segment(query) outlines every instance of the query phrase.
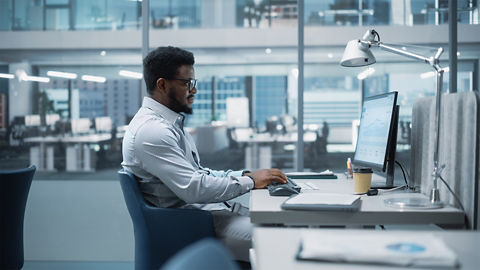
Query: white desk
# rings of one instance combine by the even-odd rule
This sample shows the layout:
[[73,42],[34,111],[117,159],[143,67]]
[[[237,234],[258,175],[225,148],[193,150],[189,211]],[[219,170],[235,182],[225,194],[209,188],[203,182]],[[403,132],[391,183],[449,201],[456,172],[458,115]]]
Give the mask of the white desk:
[[[296,260],[295,257],[299,247],[301,230],[313,230],[321,236],[323,234],[343,234],[353,230],[336,230],[314,229],[284,228],[267,228],[255,227],[253,233],[253,243],[255,251],[255,264],[257,270],[286,269],[306,270],[309,269],[364,269],[417,269],[415,268],[402,268],[386,266],[379,266],[368,264],[352,264],[300,261]],[[480,264],[480,258],[477,253],[480,248],[480,233],[472,231],[434,231],[433,234],[442,238],[445,242],[457,255],[461,264],[461,269],[477,269]],[[372,237],[380,237],[385,234],[395,234],[396,231],[363,230],[358,233],[368,234],[372,234]],[[426,231],[408,231],[408,233],[415,234],[421,234]]]
[[[295,143],[298,137],[297,133],[277,134],[272,135],[269,133],[255,133],[247,137],[235,138],[237,142],[242,143],[272,143],[276,142],[291,143]],[[306,131],[304,134],[304,142],[312,142],[316,140],[316,133],[311,131]]]
[[[51,144],[58,143],[62,143],[67,144],[66,151],[66,171],[92,171],[96,168],[91,163],[95,161],[92,157],[91,150],[87,144],[93,144],[111,140],[111,133],[103,133],[101,134],[91,134],[71,136],[51,136],[26,138],[24,141],[30,143],[38,143],[40,146],[32,146],[30,149],[30,163],[36,165],[39,171],[54,171],[54,150]],[[117,138],[122,138],[124,134],[117,134]]]
[[30,165],[36,165],[38,171],[55,171],[54,164],[54,148],[53,144],[61,142],[62,137],[58,136],[47,136],[43,137],[39,136],[37,137],[24,138],[24,142],[29,143],[34,143],[39,145],[37,146],[31,146],[29,150],[30,154]]
[[[311,211],[285,210],[281,209],[281,203],[289,197],[280,197],[270,196],[267,189],[251,190],[250,205],[250,214],[251,222],[257,225],[279,224],[288,225],[358,225],[413,224],[437,224],[463,226],[464,222],[464,215],[461,210],[449,206],[440,209],[428,210],[407,209],[405,210],[392,208],[385,206],[383,201],[388,198],[409,196],[414,197],[424,197],[424,194],[399,192],[397,193],[389,193],[384,195],[370,196],[363,195],[361,199],[361,205],[359,211],[355,212],[335,211]],[[353,180],[338,180],[294,180],[298,183],[306,181],[312,181],[320,190],[302,190],[302,192],[333,193],[353,194]]]

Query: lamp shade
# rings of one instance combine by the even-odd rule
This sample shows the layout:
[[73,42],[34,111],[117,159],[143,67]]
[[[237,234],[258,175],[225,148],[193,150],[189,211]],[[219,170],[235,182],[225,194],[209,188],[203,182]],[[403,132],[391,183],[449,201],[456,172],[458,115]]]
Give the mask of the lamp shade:
[[373,64],[377,61],[368,47],[363,47],[359,40],[352,40],[348,42],[346,47],[342,58],[340,64],[346,67],[358,67]]

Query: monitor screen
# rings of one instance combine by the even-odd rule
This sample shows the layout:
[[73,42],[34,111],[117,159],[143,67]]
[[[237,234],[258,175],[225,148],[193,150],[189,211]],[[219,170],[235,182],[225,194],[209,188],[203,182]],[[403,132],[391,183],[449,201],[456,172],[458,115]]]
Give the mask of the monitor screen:
[[362,109],[356,147],[353,163],[356,165],[372,167],[372,169],[385,171],[387,156],[391,133],[392,123],[394,117],[397,95],[397,91],[384,94],[365,98]]
[[25,126],[40,126],[41,124],[41,120],[40,115],[26,115],[25,118]]
[[226,99],[226,105],[227,123],[229,127],[249,127],[249,107],[248,98],[242,97],[238,97],[234,98],[230,97]]
[[107,116],[108,117],[96,117],[95,120],[95,128],[97,132],[110,132],[112,129],[112,122],[111,118]]
[[71,129],[73,134],[75,134],[88,133],[90,130],[90,119],[86,118],[81,118],[77,119],[72,119],[71,122]]
[[60,115],[58,114],[47,114],[46,117],[46,125],[53,125],[58,121],[60,120]]

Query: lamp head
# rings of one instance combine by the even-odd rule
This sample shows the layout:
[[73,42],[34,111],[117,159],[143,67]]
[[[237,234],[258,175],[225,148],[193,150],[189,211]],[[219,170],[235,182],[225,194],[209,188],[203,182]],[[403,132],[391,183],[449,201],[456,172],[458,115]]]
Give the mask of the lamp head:
[[340,64],[346,67],[357,67],[369,65],[373,64],[377,61],[374,56],[370,50],[370,46],[361,42],[360,40],[352,40],[348,42],[346,47],[342,58]]

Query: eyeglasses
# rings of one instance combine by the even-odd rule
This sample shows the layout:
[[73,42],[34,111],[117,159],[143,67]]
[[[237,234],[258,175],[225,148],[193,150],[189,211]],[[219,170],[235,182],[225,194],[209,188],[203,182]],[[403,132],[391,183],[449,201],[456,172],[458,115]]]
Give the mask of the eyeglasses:
[[196,86],[197,80],[195,79],[187,79],[175,78],[170,80],[176,80],[181,81],[187,84],[189,91],[192,91]]

